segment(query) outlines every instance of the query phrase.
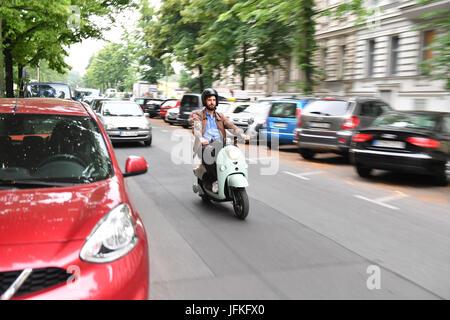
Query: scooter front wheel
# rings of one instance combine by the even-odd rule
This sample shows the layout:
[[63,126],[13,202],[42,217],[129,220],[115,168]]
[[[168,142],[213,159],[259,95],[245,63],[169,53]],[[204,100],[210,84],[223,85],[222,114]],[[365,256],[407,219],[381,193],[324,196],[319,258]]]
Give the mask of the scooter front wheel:
[[233,197],[233,206],[235,214],[236,217],[242,220],[246,219],[247,216],[249,211],[249,203],[248,196],[246,192],[245,188],[234,188],[232,189]]

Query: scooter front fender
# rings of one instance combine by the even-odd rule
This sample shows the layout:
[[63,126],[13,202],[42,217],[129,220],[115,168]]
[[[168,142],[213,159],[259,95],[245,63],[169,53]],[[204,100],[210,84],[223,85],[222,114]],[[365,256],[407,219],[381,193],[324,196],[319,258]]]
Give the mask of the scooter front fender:
[[227,177],[227,181],[228,187],[241,188],[249,187],[247,186],[249,185],[247,180],[243,174],[232,174]]

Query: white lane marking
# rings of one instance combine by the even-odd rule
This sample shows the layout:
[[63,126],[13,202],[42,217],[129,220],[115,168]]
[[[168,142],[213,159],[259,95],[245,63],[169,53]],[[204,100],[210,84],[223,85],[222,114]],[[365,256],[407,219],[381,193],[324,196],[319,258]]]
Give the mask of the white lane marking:
[[286,171],[282,171],[285,173],[296,177],[305,180],[310,180],[310,178],[305,177],[305,176],[317,174],[323,173],[323,171],[308,172],[301,174],[297,174]]
[[357,198],[368,201],[375,204],[389,208],[393,210],[398,210],[399,208],[389,204],[388,204],[384,202],[395,200],[406,197],[408,197],[409,196],[401,192],[397,191],[397,195],[389,196],[376,199],[370,199],[360,195],[353,195]]

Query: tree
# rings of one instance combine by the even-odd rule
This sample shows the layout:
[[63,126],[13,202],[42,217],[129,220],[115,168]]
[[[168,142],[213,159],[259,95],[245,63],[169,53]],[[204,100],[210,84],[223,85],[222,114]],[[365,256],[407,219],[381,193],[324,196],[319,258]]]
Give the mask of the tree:
[[[315,38],[315,19],[323,14],[331,14],[330,9],[320,13],[315,6],[314,0],[287,0],[283,1],[273,0],[246,0],[244,1],[233,1],[234,4],[230,11],[225,14],[225,16],[237,15],[242,21],[253,22],[257,26],[270,22],[275,22],[291,28],[292,32],[289,34],[294,41],[294,50],[297,60],[296,62],[303,74],[304,82],[303,80],[302,88],[305,93],[312,93],[314,84],[314,76],[317,72],[316,67],[313,62],[312,58],[317,49]],[[367,12],[362,5],[363,0],[352,0],[336,7],[335,14],[350,11],[361,17],[367,14]],[[358,18],[357,22],[361,21]]]
[[110,43],[102,49],[90,59],[83,80],[84,84],[89,87],[106,89],[109,88],[115,88],[121,91],[132,91],[133,83],[137,81],[137,65],[135,65],[135,58],[131,47],[122,43]]
[[145,39],[150,45],[150,55],[159,60],[168,55],[172,55],[177,60],[184,64],[189,70],[196,70],[199,87],[201,91],[205,88],[205,83],[212,74],[210,67],[202,64],[202,54],[198,47],[202,29],[205,26],[200,22],[193,22],[183,18],[187,12],[186,9],[189,6],[190,0],[167,0],[162,3],[158,11],[149,7],[148,1],[143,0],[141,5],[148,7],[147,11],[143,13],[142,21],[144,22],[143,31],[145,35]]
[[201,0],[192,0],[183,12],[183,20],[193,23],[197,22],[202,24],[199,41],[198,50],[202,55],[201,59],[204,65],[210,66],[214,69],[221,69],[233,66],[241,81],[241,89],[245,91],[246,79],[251,73],[265,73],[267,66],[281,66],[280,62],[286,59],[292,50],[292,42],[291,38],[292,30],[291,25],[283,25],[274,20],[269,20],[258,25],[255,20],[243,20],[233,13],[232,8],[239,1],[235,0],[225,1]]
[[2,18],[2,28],[1,44],[4,54],[5,79],[7,96],[13,96],[13,64],[17,65],[19,70],[28,65],[34,67],[42,60],[47,60],[50,68],[62,73],[70,67],[64,61],[64,57],[67,56],[66,47],[87,38],[101,38],[102,32],[108,27],[102,27],[93,22],[93,17],[102,17],[108,21],[114,21],[114,14],[129,6],[132,0],[62,0],[58,1],[48,0],[6,0],[0,11]]
[[[450,27],[450,9],[446,8],[442,9],[436,9],[422,15],[421,17],[424,21],[418,28],[419,30],[428,29],[436,30],[436,35],[431,44],[423,49],[432,51],[432,56],[428,59],[420,63],[419,66],[425,74],[431,75],[432,79],[445,80],[446,82],[446,90],[450,90],[450,35],[449,31]],[[416,3],[419,5],[427,5],[438,1],[436,0],[420,0]]]

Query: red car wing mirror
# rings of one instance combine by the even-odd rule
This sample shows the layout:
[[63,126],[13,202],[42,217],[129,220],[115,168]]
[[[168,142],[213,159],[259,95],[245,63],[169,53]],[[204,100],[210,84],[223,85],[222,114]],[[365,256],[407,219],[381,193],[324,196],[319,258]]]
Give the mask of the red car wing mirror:
[[123,176],[126,177],[138,175],[146,173],[148,169],[148,165],[146,160],[142,157],[134,156],[129,156],[126,161],[125,169],[125,173],[123,173]]

